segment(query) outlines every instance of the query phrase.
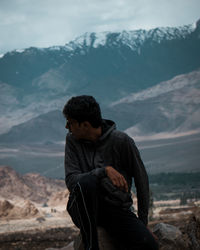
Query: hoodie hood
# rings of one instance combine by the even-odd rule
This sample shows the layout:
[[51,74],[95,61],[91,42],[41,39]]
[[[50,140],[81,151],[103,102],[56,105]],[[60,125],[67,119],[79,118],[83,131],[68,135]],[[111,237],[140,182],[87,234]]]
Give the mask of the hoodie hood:
[[116,129],[116,125],[115,122],[111,121],[113,120],[102,119],[102,126],[101,124],[102,130],[102,134],[98,141],[101,141],[108,137],[112,131]]

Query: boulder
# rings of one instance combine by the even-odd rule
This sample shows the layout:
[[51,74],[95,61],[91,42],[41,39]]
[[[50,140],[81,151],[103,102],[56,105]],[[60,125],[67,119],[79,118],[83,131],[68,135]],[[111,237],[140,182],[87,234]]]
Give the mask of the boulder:
[[161,240],[166,240],[173,241],[177,239],[182,234],[180,230],[176,227],[172,225],[163,223],[160,223],[156,225],[153,229],[153,233]]
[[[98,227],[97,231],[98,231],[99,248],[101,250],[118,250],[115,245],[115,243],[108,233],[102,227]],[[74,250],[84,250],[83,244],[82,242],[81,235],[79,232],[79,234],[75,240],[74,243]]]
[[74,242],[69,243],[67,246],[60,248],[47,248],[44,250],[74,250]]
[[181,231],[176,227],[172,225],[163,223],[159,223],[153,228],[153,232],[158,238],[159,246],[159,250],[188,250],[188,246],[187,246]]
[[8,216],[9,212],[14,208],[14,205],[9,202],[10,201],[5,200],[4,201],[0,201],[0,217],[4,217]]
[[186,227],[186,232],[190,241],[191,248],[194,250],[199,250],[200,248],[200,209],[198,209],[193,213],[195,214],[191,215],[189,222]]

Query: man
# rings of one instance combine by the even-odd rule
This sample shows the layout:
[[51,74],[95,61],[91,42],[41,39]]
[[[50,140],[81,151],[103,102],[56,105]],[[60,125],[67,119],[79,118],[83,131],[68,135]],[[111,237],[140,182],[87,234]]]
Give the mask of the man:
[[[67,209],[75,225],[80,228],[83,242],[86,250],[99,250],[97,234],[97,226],[102,226],[117,242],[121,249],[141,249],[157,250],[158,246],[152,235],[147,228],[148,218],[149,188],[148,179],[142,160],[133,140],[126,134],[117,130],[114,122],[102,119],[99,105],[92,96],[81,96],[73,97],[64,105],[63,113],[67,120],[66,127],[69,131],[66,137],[65,156],[65,180],[70,193]],[[138,209],[138,217],[132,212],[132,202],[131,193],[132,179],[133,177],[137,191]]]

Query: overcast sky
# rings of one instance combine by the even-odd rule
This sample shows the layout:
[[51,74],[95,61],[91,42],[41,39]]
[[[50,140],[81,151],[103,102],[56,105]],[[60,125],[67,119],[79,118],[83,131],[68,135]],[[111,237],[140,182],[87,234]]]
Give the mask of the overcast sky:
[[63,45],[86,32],[117,31],[122,30],[147,29],[164,26],[179,26],[196,22],[200,17],[200,0],[0,0],[0,54],[16,49],[23,49],[31,46],[42,47],[47,47],[55,45]]

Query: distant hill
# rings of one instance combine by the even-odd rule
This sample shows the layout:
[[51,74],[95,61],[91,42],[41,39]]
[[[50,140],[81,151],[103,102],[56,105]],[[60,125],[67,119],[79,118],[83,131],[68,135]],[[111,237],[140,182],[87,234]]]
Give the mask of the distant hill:
[[0,186],[0,196],[6,199],[16,199],[18,198],[31,200],[38,203],[47,202],[50,197],[51,196],[57,192],[66,190],[65,184],[63,180],[59,180],[47,178],[42,176],[37,173],[28,173],[24,175],[19,174],[14,170],[10,167],[6,166],[0,166],[0,181],[1,179]]

